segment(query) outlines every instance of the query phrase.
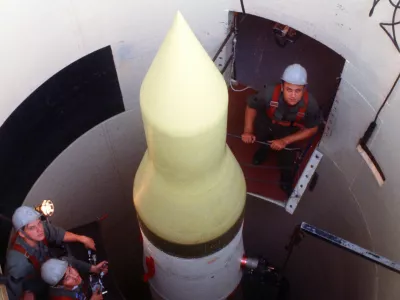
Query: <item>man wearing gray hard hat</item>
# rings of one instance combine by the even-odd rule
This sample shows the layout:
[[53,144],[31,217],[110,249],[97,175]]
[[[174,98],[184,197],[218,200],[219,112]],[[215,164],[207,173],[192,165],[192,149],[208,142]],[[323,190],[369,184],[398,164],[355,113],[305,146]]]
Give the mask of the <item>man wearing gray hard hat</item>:
[[[99,274],[101,273],[105,275],[108,271],[107,262],[102,262],[96,266],[80,262],[72,264],[62,259],[50,259],[44,263],[41,268],[41,275],[43,280],[50,285],[49,292],[49,300],[56,300],[61,299],[65,300],[70,299],[87,299],[88,291],[83,282],[81,274],[85,274],[94,273]],[[97,291],[93,292],[89,300],[100,300],[104,298],[98,289]]]
[[48,243],[54,243],[59,245],[63,242],[80,242],[86,247],[95,250],[95,246],[94,242],[91,238],[74,234],[63,229],[41,221],[41,214],[36,211],[32,208],[27,206],[22,206],[17,208],[12,217],[13,226],[16,232],[11,241],[10,247],[7,253],[5,271],[7,278],[6,286],[8,294],[10,300],[17,299],[36,299],[46,299],[44,295],[47,295],[47,286],[40,277],[40,266],[50,257]]
[[264,89],[253,95],[248,98],[245,114],[245,121],[243,134],[241,135],[243,143],[253,143],[257,140],[263,142],[270,142],[270,146],[261,146],[254,155],[253,160],[253,164],[258,165],[262,163],[266,158],[269,148],[278,152],[278,163],[281,168],[281,187],[289,196],[292,192],[294,179],[293,168],[295,157],[295,151],[285,151],[289,145],[306,140],[316,134],[322,121],[321,114],[317,102],[307,89],[307,72],[304,67],[298,64],[294,64],[287,67],[282,75],[280,84],[273,86],[264,86]]

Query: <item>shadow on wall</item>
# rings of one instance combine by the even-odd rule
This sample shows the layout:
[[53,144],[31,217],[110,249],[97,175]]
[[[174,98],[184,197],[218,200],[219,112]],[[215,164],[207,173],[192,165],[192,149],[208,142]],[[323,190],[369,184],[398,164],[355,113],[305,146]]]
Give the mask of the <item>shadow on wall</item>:
[[[124,111],[124,106],[112,54],[110,47],[105,47],[86,56],[66,67],[45,82],[28,97],[9,117],[0,128],[0,167],[1,171],[0,180],[0,193],[2,198],[0,212],[10,218],[14,210],[21,205],[33,185],[55,158],[80,136],[98,124],[111,117]],[[0,239],[2,243],[0,249],[1,263],[4,263],[5,253],[11,225],[7,222],[1,221]],[[36,199],[38,204],[44,198]]]
[[53,224],[69,229],[86,224],[104,215],[109,216],[101,223],[101,233],[104,245],[115,280],[127,299],[147,299],[147,286],[143,283],[142,248],[141,238],[132,197],[134,175],[146,149],[146,145],[140,113],[140,109],[128,111],[113,117],[95,127],[86,133],[59,155],[43,173],[30,191],[24,203],[28,205],[34,205],[40,199],[46,197],[52,200],[55,206],[55,212],[52,218]]

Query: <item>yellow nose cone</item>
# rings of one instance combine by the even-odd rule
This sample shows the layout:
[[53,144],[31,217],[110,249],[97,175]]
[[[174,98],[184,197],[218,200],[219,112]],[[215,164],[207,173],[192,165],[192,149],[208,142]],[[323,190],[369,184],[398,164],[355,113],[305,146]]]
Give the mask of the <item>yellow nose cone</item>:
[[148,148],[136,174],[134,184],[134,204],[139,217],[149,230],[159,237],[168,241],[181,244],[194,244],[207,242],[222,235],[238,221],[244,209],[246,190],[242,170],[226,144],[226,135],[228,96],[226,84],[222,76],[180,13],[179,11],[142,84],[140,95],[140,103]]

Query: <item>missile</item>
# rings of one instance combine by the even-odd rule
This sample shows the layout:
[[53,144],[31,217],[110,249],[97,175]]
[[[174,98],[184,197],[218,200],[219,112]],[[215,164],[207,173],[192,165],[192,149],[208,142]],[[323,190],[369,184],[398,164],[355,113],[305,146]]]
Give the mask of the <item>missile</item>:
[[241,262],[244,252],[242,233],[246,192],[246,186],[242,170],[226,143],[228,100],[227,86],[222,76],[180,13],[178,12],[143,81],[140,92],[140,105],[146,140],[147,148],[134,178],[133,199],[143,240],[143,261],[153,299],[184,300],[202,300],[225,299],[236,289],[242,277]]

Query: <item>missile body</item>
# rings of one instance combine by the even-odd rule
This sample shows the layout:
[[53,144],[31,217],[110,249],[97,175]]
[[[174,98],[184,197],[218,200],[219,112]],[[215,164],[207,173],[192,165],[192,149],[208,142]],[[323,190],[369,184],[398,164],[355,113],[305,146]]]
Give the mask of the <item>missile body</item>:
[[226,144],[226,136],[228,95],[225,80],[178,11],[172,26],[151,65],[143,81],[140,93],[140,104],[148,148],[135,175],[133,196],[144,244],[144,264],[147,271],[146,258],[151,258],[154,262],[154,274],[149,280],[150,288],[154,299],[183,300],[208,300],[225,299],[232,293],[241,280],[240,261],[244,253],[242,235],[242,230],[246,191],[244,176],[238,163]]

